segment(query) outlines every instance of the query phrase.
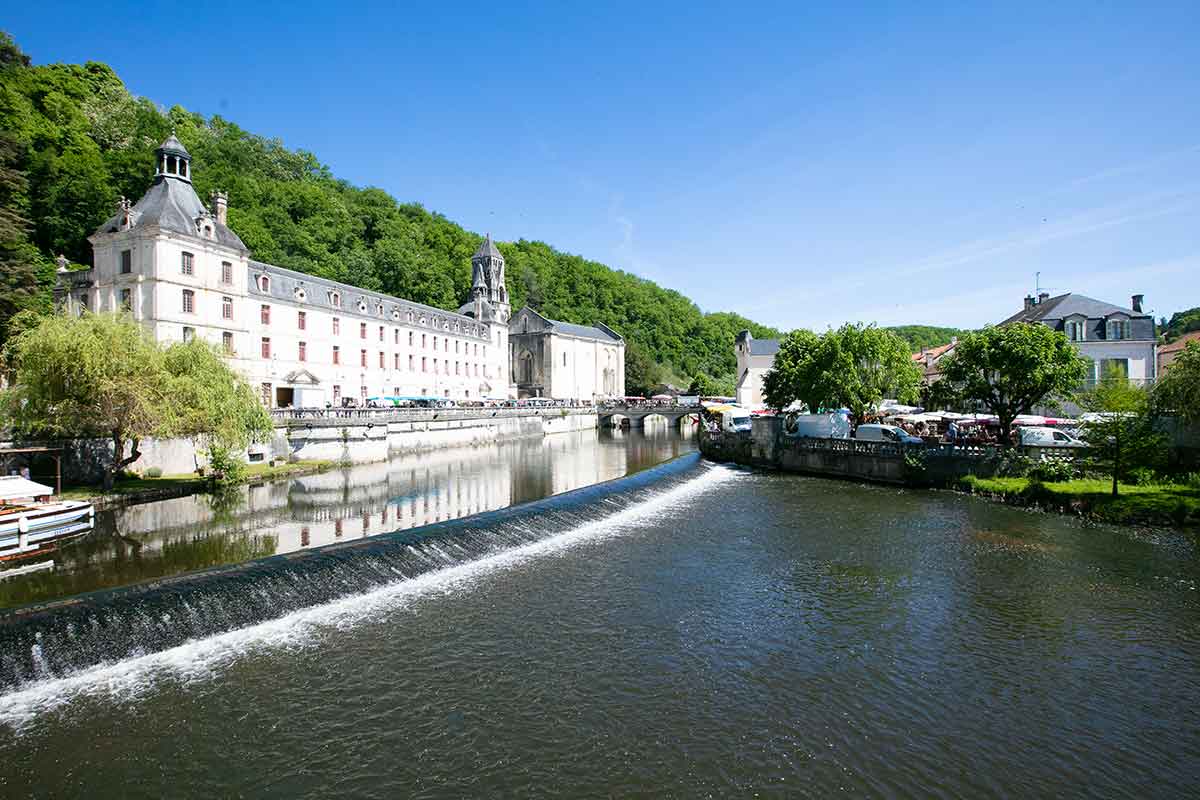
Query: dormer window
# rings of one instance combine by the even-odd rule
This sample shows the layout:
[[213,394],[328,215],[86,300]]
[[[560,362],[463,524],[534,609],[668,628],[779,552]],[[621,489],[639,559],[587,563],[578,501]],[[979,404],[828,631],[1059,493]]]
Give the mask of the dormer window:
[[340,293],[336,292],[330,292],[330,299],[331,305],[335,308],[341,308],[342,306],[341,298]]
[[1069,341],[1075,342],[1084,341],[1086,338],[1086,320],[1075,319],[1069,320],[1065,323],[1065,334]]
[[1108,340],[1125,340],[1130,338],[1129,321],[1121,319],[1110,319],[1107,323],[1107,328],[1106,335]]
[[270,279],[267,275],[263,275],[259,277],[259,287],[261,292],[266,293],[270,293]]

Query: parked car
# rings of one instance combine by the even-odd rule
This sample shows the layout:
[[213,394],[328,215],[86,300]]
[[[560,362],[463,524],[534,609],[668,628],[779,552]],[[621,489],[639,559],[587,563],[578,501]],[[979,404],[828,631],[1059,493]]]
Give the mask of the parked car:
[[1064,431],[1047,427],[1020,427],[1020,444],[1026,446],[1075,447],[1085,447],[1088,445]]
[[905,431],[894,425],[867,423],[858,426],[855,432],[855,438],[861,441],[892,442],[906,444],[922,444],[922,439]]

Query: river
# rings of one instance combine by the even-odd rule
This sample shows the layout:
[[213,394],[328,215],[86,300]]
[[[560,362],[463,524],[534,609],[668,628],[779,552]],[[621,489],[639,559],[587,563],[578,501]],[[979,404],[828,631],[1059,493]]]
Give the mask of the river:
[[[388,464],[383,492],[369,473],[310,492],[288,488],[286,504],[249,512],[252,497],[220,519],[160,521],[213,536],[271,536],[272,569],[288,575],[285,588],[228,581],[195,585],[188,596],[138,600],[150,632],[180,624],[176,602],[205,617],[232,603],[259,609],[262,621],[69,670],[48,647],[46,673],[0,693],[0,795],[97,797],[378,797],[549,796],[1176,797],[1193,796],[1200,771],[1200,555],[1194,535],[1140,533],[987,504],[974,498],[733,469],[699,461],[687,439],[634,434],[583,436],[560,445],[495,452],[474,467],[465,453],[444,484]],[[325,542],[317,521],[360,518],[370,508],[368,535],[380,548],[306,556],[291,526],[309,524],[309,549]],[[471,499],[435,512],[405,506],[409,498],[458,497]],[[546,500],[539,498],[629,472],[634,476]],[[350,574],[362,576],[362,591],[330,590]],[[136,615],[122,609],[104,624],[137,626]],[[382,530],[432,521],[406,539]],[[322,601],[293,609],[299,586]],[[122,530],[122,536],[152,540],[157,533]]]

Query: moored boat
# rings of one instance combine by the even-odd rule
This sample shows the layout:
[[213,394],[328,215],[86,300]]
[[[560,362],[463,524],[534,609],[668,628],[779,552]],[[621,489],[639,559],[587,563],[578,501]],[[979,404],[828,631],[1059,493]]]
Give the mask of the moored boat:
[[92,529],[94,524],[94,510],[91,504],[83,501],[51,501],[53,489],[18,476],[1,476],[0,481],[0,561],[8,561],[42,553],[61,540],[84,534]]

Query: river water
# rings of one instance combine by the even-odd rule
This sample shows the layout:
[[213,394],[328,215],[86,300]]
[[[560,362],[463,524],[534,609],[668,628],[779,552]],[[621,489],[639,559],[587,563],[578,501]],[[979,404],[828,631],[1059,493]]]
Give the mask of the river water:
[[[293,586],[271,602],[293,603],[298,589],[330,597],[330,576],[361,575],[368,586],[263,621],[69,671],[56,667],[0,694],[0,792],[4,797],[1193,797],[1200,777],[1200,553],[1194,536],[1087,526],[956,495],[908,491],[707,465],[675,436],[578,437],[554,455],[518,449],[492,459],[507,464],[505,501],[476,484],[483,466],[456,473],[434,493],[390,464],[386,492],[374,493],[375,480],[357,476],[340,487],[288,492],[288,503],[252,513],[226,509],[224,520],[180,520],[170,529],[246,529],[233,535],[273,537],[270,563]],[[317,522],[372,507],[367,537],[380,548],[305,554],[288,526],[308,522],[310,548],[320,545]],[[242,583],[201,584],[170,598],[206,615],[211,603],[254,602],[254,591]],[[639,475],[508,511],[471,514],[638,470]],[[408,497],[478,497],[443,511],[405,510]],[[137,599],[154,625],[178,624],[165,599]],[[406,538],[370,530],[437,521]],[[107,625],[135,624],[127,609],[104,618]],[[379,579],[379,562],[396,567],[397,578]],[[394,511],[380,521],[379,497]]]

